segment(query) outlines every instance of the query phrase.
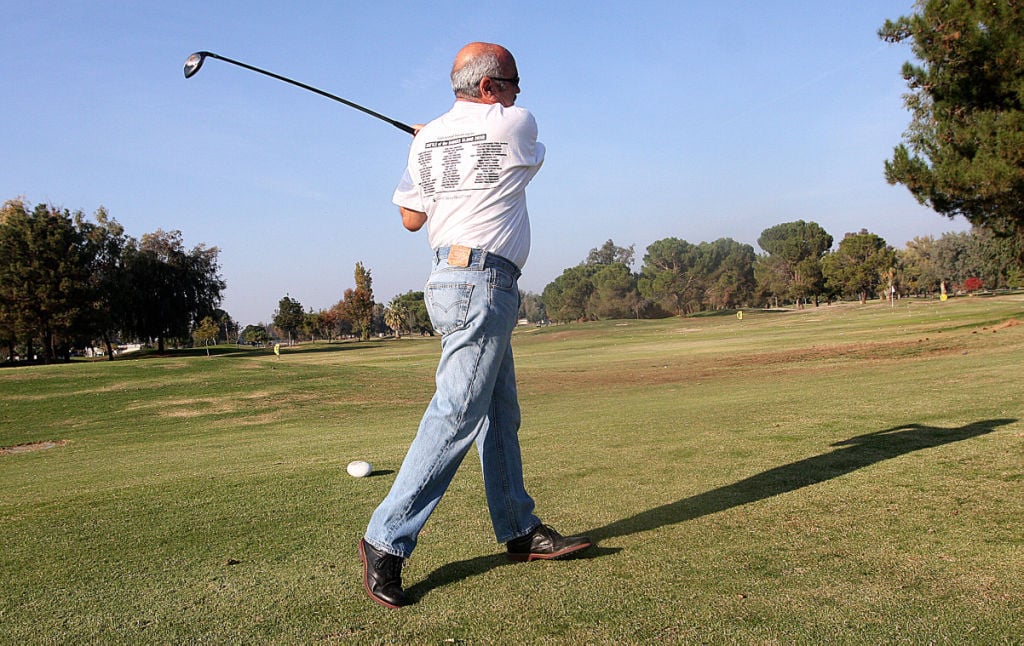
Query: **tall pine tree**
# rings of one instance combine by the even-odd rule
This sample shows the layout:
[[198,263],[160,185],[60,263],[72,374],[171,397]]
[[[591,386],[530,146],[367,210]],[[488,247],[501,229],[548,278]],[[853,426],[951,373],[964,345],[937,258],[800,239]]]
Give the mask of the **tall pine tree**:
[[1015,0],[920,0],[915,6],[915,13],[884,24],[878,36],[892,43],[908,41],[920,64],[906,63],[902,71],[910,90],[904,99],[913,119],[892,159],[884,164],[888,182],[904,184],[920,202],[949,217],[961,215],[972,223],[1002,234],[1024,237],[1024,47],[1024,4]]

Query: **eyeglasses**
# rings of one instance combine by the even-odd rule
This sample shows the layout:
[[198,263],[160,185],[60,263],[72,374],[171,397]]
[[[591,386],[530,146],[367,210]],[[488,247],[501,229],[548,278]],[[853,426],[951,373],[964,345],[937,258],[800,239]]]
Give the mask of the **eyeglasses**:
[[520,77],[518,75],[510,78],[504,78],[492,76],[487,77],[494,81],[498,81],[513,84],[518,86],[520,81]]

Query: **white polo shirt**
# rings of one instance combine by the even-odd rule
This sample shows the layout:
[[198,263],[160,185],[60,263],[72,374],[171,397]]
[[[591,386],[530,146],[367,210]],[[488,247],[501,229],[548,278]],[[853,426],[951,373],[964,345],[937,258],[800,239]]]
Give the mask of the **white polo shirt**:
[[405,173],[393,196],[395,205],[427,213],[428,241],[432,249],[455,245],[463,245],[495,253],[523,268],[530,250],[530,228],[525,189],[544,161],[545,148],[537,139],[537,126],[534,118],[525,108],[457,101],[451,110],[425,126],[413,140]]

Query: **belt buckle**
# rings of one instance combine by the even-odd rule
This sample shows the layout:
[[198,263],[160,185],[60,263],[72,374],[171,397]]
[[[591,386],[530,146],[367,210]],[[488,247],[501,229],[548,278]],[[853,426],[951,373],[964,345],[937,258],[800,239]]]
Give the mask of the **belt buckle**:
[[450,247],[449,253],[447,259],[449,266],[463,268],[468,267],[470,263],[472,248],[467,246],[455,245]]

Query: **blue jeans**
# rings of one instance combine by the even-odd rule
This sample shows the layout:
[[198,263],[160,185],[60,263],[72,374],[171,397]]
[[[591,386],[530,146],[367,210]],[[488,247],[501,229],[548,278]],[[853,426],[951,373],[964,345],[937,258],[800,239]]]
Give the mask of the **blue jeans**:
[[520,417],[510,336],[517,322],[519,300],[518,285],[519,269],[505,258],[474,249],[467,268],[449,266],[447,248],[436,250],[433,267],[424,295],[433,326],[442,336],[440,359],[436,374],[436,390],[390,491],[372,515],[364,539],[377,549],[407,559],[416,545],[418,534],[439,502],[472,444],[476,442],[482,466],[485,491],[495,536],[502,543],[527,534],[541,522],[533,513],[535,503],[525,490],[518,434]]

